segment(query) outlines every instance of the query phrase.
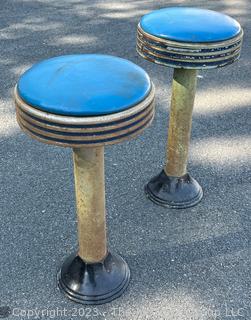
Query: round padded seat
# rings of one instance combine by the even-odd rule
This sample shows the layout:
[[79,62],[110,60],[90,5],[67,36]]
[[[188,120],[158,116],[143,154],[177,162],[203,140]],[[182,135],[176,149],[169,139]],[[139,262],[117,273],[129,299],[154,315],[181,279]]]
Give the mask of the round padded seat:
[[96,146],[116,143],[136,136],[150,124],[154,115],[154,86],[144,70],[128,60],[112,56],[92,54],[86,55],[73,55],[56,57],[36,64],[24,73],[20,78],[14,93],[17,110],[17,119],[22,129],[38,140],[48,143],[68,147]]
[[171,7],[152,12],[142,17],[138,26],[137,50],[140,55],[149,60],[156,63],[177,68],[206,69],[220,67],[232,63],[239,58],[240,54],[243,32],[239,23],[231,17],[214,11],[196,8],[180,7]]

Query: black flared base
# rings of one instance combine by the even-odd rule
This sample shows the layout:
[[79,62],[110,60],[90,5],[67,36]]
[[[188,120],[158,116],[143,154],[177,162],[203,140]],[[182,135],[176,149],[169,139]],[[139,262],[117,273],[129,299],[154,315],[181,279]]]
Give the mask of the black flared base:
[[74,254],[67,258],[58,274],[58,283],[59,287],[69,299],[79,303],[90,305],[104,304],[118,298],[125,290],[129,284],[130,276],[130,271],[128,265],[119,255],[109,253],[103,261],[98,263],[88,264],[83,261],[78,255]]
[[145,192],[148,198],[157,204],[165,207],[178,208],[186,208],[194,206],[201,201],[203,196],[203,192],[201,187],[195,179],[191,177],[188,173],[181,177],[175,177],[167,176],[163,169],[160,174],[151,179],[145,187]]

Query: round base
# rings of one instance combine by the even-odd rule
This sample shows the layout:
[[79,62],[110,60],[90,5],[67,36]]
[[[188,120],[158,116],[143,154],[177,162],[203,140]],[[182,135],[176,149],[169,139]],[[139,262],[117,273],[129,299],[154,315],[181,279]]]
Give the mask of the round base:
[[58,274],[58,283],[59,287],[69,299],[79,303],[90,305],[104,304],[118,298],[125,290],[129,284],[130,276],[130,271],[126,262],[118,255],[108,253],[105,259],[101,262],[89,264],[83,261],[78,255],[74,254],[67,258]]
[[181,177],[175,177],[167,176],[163,169],[159,175],[151,179],[145,187],[145,192],[148,198],[157,204],[165,207],[176,208],[186,208],[194,206],[201,201],[203,196],[203,192],[201,187],[196,180],[191,177],[188,173]]

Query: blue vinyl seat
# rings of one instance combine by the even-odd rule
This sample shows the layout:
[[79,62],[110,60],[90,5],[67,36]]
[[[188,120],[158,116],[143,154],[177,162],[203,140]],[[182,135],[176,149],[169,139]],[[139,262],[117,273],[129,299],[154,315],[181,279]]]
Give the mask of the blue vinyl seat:
[[138,26],[138,33],[137,50],[140,55],[153,62],[173,67],[179,67],[197,69],[204,69],[220,67],[231,63],[239,58],[243,33],[241,26],[236,20],[224,14],[209,10],[185,7],[170,7],[151,12],[142,17]]
[[115,143],[139,134],[153,119],[154,111],[153,106],[154,88],[147,74],[144,70],[128,60],[108,55],[88,54],[84,55],[74,55],[55,57],[36,64],[24,73],[20,78],[15,90],[15,98],[17,109],[17,118],[22,129],[40,141],[63,146],[75,147],[80,146],[89,146]]

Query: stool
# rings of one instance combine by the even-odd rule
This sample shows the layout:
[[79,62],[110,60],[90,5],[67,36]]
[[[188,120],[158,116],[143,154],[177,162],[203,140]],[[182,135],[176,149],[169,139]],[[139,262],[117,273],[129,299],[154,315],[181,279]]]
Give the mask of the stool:
[[109,145],[121,142],[137,136],[150,124],[154,116],[154,87],[145,71],[130,61],[111,56],[90,54],[86,55],[73,55],[57,57],[43,61],[33,66],[21,76],[14,92],[17,120],[22,130],[33,138],[45,143],[66,147],[73,147],[73,153],[76,201],[78,224],[78,234],[79,248],[77,253],[73,253],[64,263],[58,274],[58,283],[60,288],[70,299],[83,304],[100,304],[108,302],[116,298],[122,294],[129,283],[130,271],[125,261],[118,254],[113,254],[107,249],[106,236],[104,173],[104,145]]
[[158,64],[174,68],[170,117],[169,122],[167,156],[166,165],[159,175],[151,179],[145,188],[146,195],[154,202],[165,207],[184,208],[196,205],[202,198],[203,192],[198,182],[187,173],[187,162],[192,120],[192,113],[196,88],[197,76],[197,69],[208,69],[222,67],[232,63],[239,59],[243,35],[242,29],[238,22],[226,15],[209,10],[195,8],[171,7],[152,12],[142,17],[137,30],[137,52],[145,59]]

